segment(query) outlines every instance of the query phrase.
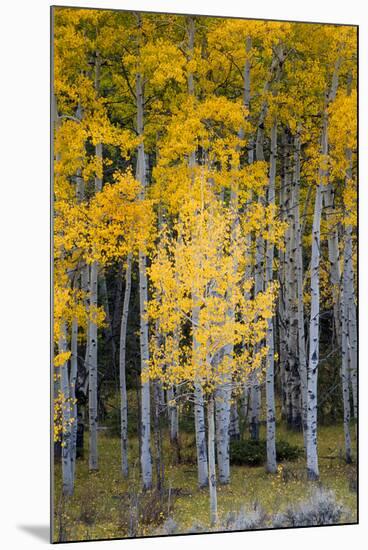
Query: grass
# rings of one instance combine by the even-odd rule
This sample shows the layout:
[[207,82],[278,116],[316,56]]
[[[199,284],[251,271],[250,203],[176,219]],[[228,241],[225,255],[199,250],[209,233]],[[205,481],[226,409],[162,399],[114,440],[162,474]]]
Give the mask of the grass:
[[[68,499],[61,500],[61,464],[55,464],[55,540],[87,540],[124,537],[128,535],[129,495],[139,491],[139,466],[137,437],[131,437],[129,443],[129,455],[130,473],[128,481],[123,479],[120,468],[120,438],[110,436],[105,432],[99,432],[99,472],[88,472],[88,448],[85,453],[85,459],[77,461],[75,488],[74,495]],[[301,457],[296,461],[279,465],[278,474],[268,475],[263,467],[231,466],[231,483],[226,486],[218,486],[218,506],[220,519],[230,512],[245,507],[261,506],[267,514],[281,512],[291,503],[298,503],[309,495],[314,484],[305,480],[305,458]],[[180,526],[180,532],[187,532],[195,522],[209,528],[208,505],[208,490],[197,488],[197,473],[195,464],[188,463],[176,465],[171,462],[173,455],[166,433],[164,437],[165,475],[165,487],[171,489],[171,494],[175,495],[171,500],[172,511],[168,513],[168,502],[162,503],[160,515],[153,523],[144,525],[140,521],[137,535],[143,536],[157,533],[158,524],[170,515]],[[356,475],[356,465],[346,465],[343,459],[343,435],[342,426],[320,426],[319,433],[320,476],[319,485],[334,491],[337,498],[350,513],[343,517],[343,522],[354,523],[356,519],[357,497],[352,485]],[[278,425],[278,437],[296,445],[303,445],[302,434],[289,431]],[[184,453],[192,448],[194,434],[182,433],[181,443]],[[60,524],[63,531],[60,537]]]

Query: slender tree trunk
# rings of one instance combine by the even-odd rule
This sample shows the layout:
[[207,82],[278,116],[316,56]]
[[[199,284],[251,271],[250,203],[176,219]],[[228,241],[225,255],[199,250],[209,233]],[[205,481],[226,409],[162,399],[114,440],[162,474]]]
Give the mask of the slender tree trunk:
[[[216,410],[216,436],[217,452],[218,472],[219,482],[227,485],[230,481],[230,456],[229,452],[230,434],[231,406],[231,377],[228,373],[221,376],[221,382],[216,390],[216,400],[215,404]],[[238,269],[237,262],[233,253],[233,248],[235,245],[239,228],[238,205],[238,190],[237,185],[234,181],[231,186],[230,199],[230,207],[232,214],[232,224],[231,233],[230,254],[233,254],[232,269],[235,276]],[[233,303],[232,304],[234,288],[227,287],[227,300],[228,306],[226,314],[228,320],[232,323],[235,315]],[[232,343],[225,345],[224,354],[230,362],[233,360],[234,346]],[[240,129],[239,136],[240,138],[242,133]]]
[[[62,477],[63,495],[70,496],[73,494],[74,485],[73,480],[72,451],[71,409],[70,390],[68,367],[68,361],[65,361],[61,366],[61,390],[63,398],[62,415]],[[66,331],[66,323],[62,321],[61,328],[61,332],[59,340],[59,354],[67,352]]]
[[[276,455],[276,417],[274,387],[274,357],[275,353],[274,340],[274,331],[273,318],[267,320],[267,327],[266,344],[268,348],[267,358],[266,379],[267,438],[267,471],[274,474],[277,470]],[[268,197],[268,202],[271,206],[275,204],[275,183],[276,171],[277,149],[277,123],[274,122],[271,133],[271,152],[269,182]],[[267,241],[266,260],[266,283],[270,284],[273,279],[274,244]]]
[[90,316],[88,332],[88,383],[89,405],[89,470],[98,470],[97,427],[98,429],[98,397],[97,393],[98,389],[97,370],[97,343],[98,333],[96,317],[97,297],[98,263],[94,261],[91,265],[90,272]]
[[159,382],[155,381],[153,384],[154,396],[154,430],[155,452],[156,480],[156,487],[159,494],[163,490],[164,482],[164,463],[162,459],[162,444],[161,437],[160,414],[161,413],[160,406],[160,393]]
[[170,440],[171,444],[174,446],[176,454],[176,462],[179,463],[181,459],[180,454],[179,429],[179,413],[176,401],[176,394],[175,387],[173,386],[167,389],[167,394],[168,408],[169,418]]
[[357,407],[357,320],[355,299],[354,280],[352,241],[352,229],[351,225],[348,225],[345,230],[345,246],[344,269],[346,269],[347,300],[348,314],[348,339],[349,358],[350,368],[350,380],[352,389],[354,421],[357,421],[357,416],[358,412]]
[[[246,57],[244,66],[243,85],[243,100],[244,106],[250,113],[251,89],[251,65],[249,57],[252,46],[252,40],[249,35],[246,39]],[[251,412],[252,402],[251,395],[252,391],[250,382],[252,377],[250,377],[250,380],[247,380],[244,385],[243,400],[244,425],[246,426],[248,415],[250,419],[252,415]],[[245,280],[251,279],[253,272],[253,268],[251,259],[252,241],[252,237],[251,233],[246,234],[247,263],[245,273]],[[248,144],[248,165],[252,164],[254,160],[254,141],[251,137]],[[250,300],[250,293],[246,293],[246,298]],[[251,197],[249,203],[251,203]],[[247,208],[249,208],[248,203]]]
[[[258,370],[251,373],[250,413],[250,419],[249,426],[251,439],[258,441],[260,436],[261,397],[260,374]],[[256,237],[256,254],[255,277],[255,286],[254,293],[256,297],[263,290],[264,282],[264,241],[262,237]],[[259,348],[258,344],[255,351],[257,352]]]
[[229,441],[230,433],[230,395],[231,391],[228,383],[225,379],[216,389],[215,409],[216,421],[216,439],[217,457],[219,480],[220,484],[228,484],[230,480]]
[[[259,440],[261,408],[261,387],[259,381],[259,373],[255,371],[251,375],[250,412],[250,424],[249,422],[250,435],[253,440]],[[257,294],[263,291],[264,283],[264,267],[265,245],[263,238],[259,235],[256,236],[255,273],[255,280],[254,295],[257,296]],[[257,126],[255,145],[256,161],[264,161],[264,126],[265,120],[268,110],[268,101],[266,98],[262,104]],[[264,93],[268,93],[273,76],[264,84]],[[271,74],[274,75],[276,67],[274,59],[271,66]],[[256,351],[258,350],[259,346],[256,346]],[[261,202],[260,197],[258,202]]]
[[210,395],[208,399],[208,470],[209,485],[210,499],[210,516],[211,526],[215,526],[218,521],[217,500],[216,477],[215,448],[215,421],[214,400],[213,395]]
[[319,301],[320,297],[319,278],[320,244],[320,227],[322,207],[322,192],[321,187],[322,183],[318,183],[316,190],[312,235],[311,283],[311,303],[310,326],[309,330],[310,334],[310,342],[309,361],[307,375],[307,399],[308,403],[307,412],[307,471],[309,479],[314,480],[319,478],[317,442],[317,381],[319,357]]
[[[200,488],[204,487],[208,485],[208,464],[207,459],[206,436],[204,404],[203,392],[200,384],[198,381],[194,386],[194,403],[195,425],[198,474],[198,483]],[[198,325],[199,315],[199,309],[195,304],[192,311],[193,327],[193,348],[194,358],[196,355],[196,351],[199,345],[196,336],[196,325]]]
[[72,451],[71,453],[72,469],[73,483],[74,485],[76,463],[77,443],[78,419],[76,392],[76,386],[78,366],[78,322],[75,317],[72,322],[71,351],[70,388],[71,414],[71,447]]
[[109,299],[107,287],[106,277],[103,271],[100,278],[100,300],[104,307],[105,313],[105,321],[106,325],[105,336],[106,340],[109,341],[111,348],[111,357],[114,375],[117,384],[116,361],[116,347],[114,337],[112,318],[110,312]]
[[249,411],[249,397],[250,391],[248,383],[245,383],[244,385],[243,394],[243,398],[242,402],[243,406],[243,412],[244,420],[246,423],[248,415]]
[[[194,405],[195,427],[198,473],[198,482],[200,488],[208,485],[208,466],[206,440],[205,417],[203,391],[199,382],[194,384]],[[187,22],[189,61],[193,58],[194,50],[195,24],[193,16],[188,16]],[[193,352],[195,357],[199,344],[196,338],[196,328],[199,318],[199,309],[196,305],[196,295],[194,290],[193,295],[193,306],[192,310],[193,328]],[[188,72],[188,92],[190,96],[194,98],[195,94],[193,72]],[[189,168],[194,168],[196,163],[196,153],[194,150],[189,157]]]
[[[320,168],[319,179],[316,190],[312,234],[311,277],[311,306],[309,336],[309,361],[307,375],[307,399],[308,403],[307,412],[307,471],[308,479],[314,480],[319,478],[317,439],[317,391],[319,356],[319,345],[320,285],[319,275],[320,257],[320,228],[321,222],[323,185],[328,184],[328,171]],[[339,57],[336,61],[331,87],[327,99],[325,109],[323,115],[323,121],[321,141],[321,153],[326,158],[328,154],[328,106],[331,100],[335,99],[338,83],[338,76],[341,60]]]
[[295,150],[294,183],[295,199],[295,231],[296,235],[295,250],[295,260],[297,287],[297,311],[298,343],[298,349],[301,389],[302,407],[302,424],[305,444],[306,444],[307,424],[307,362],[305,338],[304,315],[303,277],[303,257],[302,234],[302,228],[300,222],[300,212],[299,208],[300,198],[300,135],[299,137],[300,128],[298,128],[298,133],[294,140]]
[[[87,346],[88,354],[88,382],[89,404],[89,466],[90,470],[98,470],[98,450],[97,441],[98,419],[98,332],[96,314],[98,303],[98,275],[99,267],[97,262],[93,261],[90,267],[89,302],[90,308],[90,317],[88,325],[88,342]],[[100,72],[101,60],[98,52],[96,52],[95,71],[95,89],[97,96],[99,92]],[[102,150],[102,142],[95,145],[95,155],[97,160],[102,162],[103,151]],[[102,188],[102,179],[96,175],[95,180],[95,193],[100,192]]]
[[231,403],[230,416],[230,426],[229,430],[230,440],[239,440],[240,438],[239,414],[238,411],[237,402],[235,401]]
[[[142,382],[141,417],[141,464],[143,485],[144,489],[149,489],[152,485],[152,470],[150,442],[150,385],[149,380]],[[146,255],[141,249],[139,252],[139,285],[140,307],[140,341],[141,363],[141,372],[144,373],[149,367],[149,341],[147,311],[148,293],[148,286],[146,268]],[[145,154],[143,138],[144,132],[144,105],[143,78],[141,73],[136,73],[136,80],[137,122],[137,133],[141,140],[137,152],[137,170],[136,177],[142,186],[142,191],[141,195],[143,200],[146,184],[146,171]],[[139,15],[139,27],[141,27],[141,19]]]
[[345,233],[344,244],[344,268],[342,285],[341,302],[341,316],[342,326],[341,335],[342,339],[341,344],[341,376],[342,388],[343,410],[343,420],[346,462],[351,464],[352,458],[352,454],[350,430],[350,415],[351,411],[350,406],[349,375],[349,361],[350,357],[349,350],[349,280],[348,265],[349,261],[348,257],[349,253],[349,248],[348,241]]
[[[85,397],[85,402],[87,402],[88,385],[89,367],[89,327],[90,323],[88,319],[86,331],[86,342],[84,358],[84,370],[83,377],[81,377],[79,386]],[[87,313],[89,310],[89,304],[90,296],[89,298],[90,280],[90,267],[87,263],[82,267],[81,280],[81,289],[84,294],[84,306]]]
[[[357,426],[357,416],[358,412],[357,393],[357,355],[358,351],[357,346],[357,318],[355,298],[353,259],[352,232],[352,227],[350,224],[345,227],[344,242],[344,278],[345,306],[348,310],[345,312],[346,320],[348,324],[347,345],[349,356],[349,377],[352,389],[353,403],[353,414],[355,422],[355,431]],[[349,163],[346,178],[346,186],[352,179],[352,152],[349,148],[347,152],[347,159]]]
[[290,135],[286,134],[284,153],[284,181],[286,197],[286,207],[288,226],[286,234],[285,269],[286,282],[285,289],[285,317],[287,333],[286,389],[288,396],[287,424],[290,429],[299,429],[301,425],[300,379],[299,375],[298,352],[297,279],[295,256],[296,250],[296,234],[295,211],[298,206],[295,199],[295,181],[292,177],[291,154],[290,155],[291,144]]
[[125,287],[123,309],[121,321],[120,342],[119,367],[120,381],[120,401],[121,423],[121,461],[122,473],[124,477],[128,477],[128,407],[126,381],[126,349],[127,329],[131,288],[132,255],[130,253],[127,258],[126,274],[125,279]]
[[[333,227],[330,231],[328,238],[328,254],[330,266],[330,280],[332,288],[333,307],[334,315],[334,324],[337,343],[339,347],[341,347],[341,343],[340,296],[340,284],[341,278],[339,252],[339,243],[337,227]],[[333,214],[334,210],[334,192],[331,183],[328,183],[323,190],[323,197],[326,214],[329,215]]]

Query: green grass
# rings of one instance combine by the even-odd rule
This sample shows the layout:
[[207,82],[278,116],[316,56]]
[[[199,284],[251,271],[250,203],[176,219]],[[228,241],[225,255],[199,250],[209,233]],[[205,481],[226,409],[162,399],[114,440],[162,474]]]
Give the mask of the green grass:
[[[129,455],[130,472],[129,481],[122,478],[120,467],[120,440],[101,431],[99,435],[99,471],[94,473],[88,472],[88,448],[85,452],[85,459],[77,461],[75,492],[72,498],[60,500],[61,478],[61,464],[55,465],[55,540],[59,539],[60,517],[62,521],[64,540],[87,540],[103,538],[115,538],[127,536],[126,526],[128,503],[128,491],[139,490],[138,438],[131,437],[129,443]],[[227,486],[218,486],[218,504],[220,520],[229,512],[238,510],[242,507],[253,506],[256,501],[269,514],[284,510],[287,506],[305,499],[314,485],[305,480],[305,458],[301,457],[296,461],[280,464],[278,474],[268,475],[263,467],[231,466],[231,483]],[[186,532],[195,522],[209,527],[208,509],[209,505],[207,489],[197,489],[197,474],[195,464],[188,463],[175,465],[171,462],[174,454],[165,433],[164,439],[165,473],[165,486],[175,493],[175,489],[181,489],[181,493],[173,498],[173,509],[170,514],[180,526],[180,532]],[[333,490],[337,498],[351,513],[342,520],[352,522],[356,521],[357,494],[350,489],[350,482],[355,476],[355,465],[347,465],[343,459],[343,432],[340,426],[322,426],[319,430],[320,482],[322,486]],[[303,446],[302,434],[289,431],[278,425],[278,437],[293,444]],[[181,441],[184,455],[190,455],[194,435],[183,433]],[[157,522],[149,525],[140,525],[138,535],[156,534]],[[165,503],[160,517],[163,521],[168,514]]]

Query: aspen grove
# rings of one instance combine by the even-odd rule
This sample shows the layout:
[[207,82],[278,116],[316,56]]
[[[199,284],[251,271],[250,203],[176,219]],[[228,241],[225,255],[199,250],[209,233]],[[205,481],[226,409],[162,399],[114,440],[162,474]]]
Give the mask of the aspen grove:
[[[240,482],[245,486],[238,509],[246,503],[255,474],[261,491],[277,493],[281,510],[285,499],[298,501],[318,484],[329,489],[329,467],[348,494],[356,476],[357,362],[357,28],[350,26],[252,20],[57,7],[53,9],[53,254],[54,360],[53,371],[54,539],[59,541],[164,534],[169,521],[177,523],[176,532],[187,532],[199,516],[188,508],[189,497],[203,503],[203,531],[258,528],[250,522],[242,524],[225,519],[231,510],[228,497]],[[277,508],[267,512],[261,526],[277,526]],[[244,448],[263,453],[246,461]],[[321,431],[333,440],[327,449]],[[298,489],[290,496],[290,476]],[[347,500],[354,509],[354,495]]]

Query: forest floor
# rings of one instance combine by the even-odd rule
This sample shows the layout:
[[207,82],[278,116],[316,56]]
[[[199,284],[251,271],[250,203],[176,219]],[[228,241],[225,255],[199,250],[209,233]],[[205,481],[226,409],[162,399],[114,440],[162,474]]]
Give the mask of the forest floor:
[[[172,517],[179,526],[179,532],[187,532],[194,529],[194,524],[200,524],[205,531],[209,525],[209,498],[207,489],[198,490],[196,465],[188,460],[188,453],[193,446],[194,434],[181,433],[181,445],[186,463],[177,465],[170,463],[170,459],[166,459],[164,478],[166,496],[164,501],[158,502],[157,493],[141,494],[139,486],[138,442],[136,437],[130,437],[129,444],[130,475],[128,480],[124,480],[121,474],[120,457],[120,439],[101,429],[99,436],[99,470],[91,474],[88,469],[88,433],[86,433],[84,458],[77,461],[74,496],[68,499],[61,499],[61,463],[55,463],[55,501],[54,526],[55,540],[83,540],[116,538],[129,536],[147,536],[161,533],[160,526],[167,517]],[[305,459],[302,455],[297,461],[280,463],[277,475],[266,474],[264,467],[231,466],[231,483],[226,486],[218,485],[218,505],[220,521],[230,512],[237,512],[243,508],[250,510],[260,506],[266,514],[273,514],[306,499],[314,485],[305,479]],[[356,483],[356,464],[347,465],[341,456],[344,444],[342,426],[323,426],[319,428],[320,481],[318,485],[333,491],[337,499],[348,512],[342,516],[342,523],[354,523],[356,519],[357,502]],[[289,431],[279,425],[278,438],[303,447],[303,434]],[[173,453],[165,433],[163,455],[171,458]]]

